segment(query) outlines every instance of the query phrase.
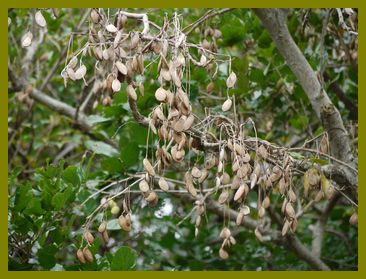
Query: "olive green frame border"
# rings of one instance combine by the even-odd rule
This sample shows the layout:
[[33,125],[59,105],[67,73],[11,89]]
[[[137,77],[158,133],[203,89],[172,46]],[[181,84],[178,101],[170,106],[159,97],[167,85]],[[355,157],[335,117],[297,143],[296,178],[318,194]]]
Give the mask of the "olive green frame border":
[[[201,278],[207,276],[221,278],[227,276],[241,278],[248,276],[263,278],[274,277],[279,278],[299,276],[301,278],[307,278],[308,276],[342,278],[346,276],[358,277],[366,275],[366,258],[364,249],[366,241],[364,237],[359,238],[359,271],[332,271],[328,272],[300,271],[259,272],[255,274],[250,271],[233,271],[229,272],[217,271],[192,272],[188,274],[184,272],[176,272],[172,274],[168,272],[117,272],[104,274],[99,272],[56,272],[52,274],[48,272],[22,272],[8,271],[7,220],[8,204],[7,160],[8,156],[7,149],[7,117],[8,113],[7,96],[7,60],[7,54],[8,48],[7,43],[7,8],[46,7],[72,7],[76,8],[89,7],[142,7],[169,8],[174,7],[178,8],[191,7],[197,8],[218,7],[267,8],[271,7],[284,8],[301,8],[350,7],[359,9],[359,32],[360,30],[359,43],[361,55],[359,55],[359,72],[366,74],[364,53],[366,53],[364,36],[366,1],[362,0],[357,1],[353,0],[344,1],[334,0],[308,0],[300,3],[295,1],[284,0],[270,1],[272,0],[250,1],[228,0],[224,1],[210,0],[187,0],[170,2],[166,1],[156,2],[144,0],[135,1],[85,0],[72,1],[68,0],[38,1],[23,1],[15,0],[6,2],[1,1],[1,20],[0,37],[3,42],[0,46],[1,68],[0,118],[0,128],[2,134],[0,143],[4,153],[4,159],[0,160],[1,180],[0,208],[1,216],[1,238],[0,243],[1,263],[1,274],[6,278],[49,278],[50,276],[59,278],[66,276],[71,278],[90,277],[98,278],[106,276],[128,276],[142,278],[146,276],[158,278],[167,278],[171,276],[178,278],[190,277]],[[365,230],[366,221],[364,211],[365,191],[362,186],[359,190],[359,228],[361,236]],[[365,154],[363,149],[359,147],[359,166],[363,166]],[[359,142],[363,142],[364,130],[359,126]],[[359,108],[365,103],[365,97],[359,93]],[[359,83],[359,92],[365,91],[365,81]],[[366,175],[361,172],[359,185],[363,185]],[[366,111],[359,111],[359,119],[365,117]]]

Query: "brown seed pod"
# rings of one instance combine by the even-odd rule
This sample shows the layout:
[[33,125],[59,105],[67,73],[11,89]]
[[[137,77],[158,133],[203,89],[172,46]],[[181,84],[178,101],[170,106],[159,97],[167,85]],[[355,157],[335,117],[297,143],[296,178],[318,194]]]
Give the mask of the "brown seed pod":
[[135,101],[137,101],[137,96],[136,92],[134,88],[130,83],[126,88],[127,93],[129,97],[130,98]]
[[158,184],[160,188],[161,189],[166,192],[169,191],[169,186],[166,180],[162,177],[160,177],[158,183]]
[[358,216],[357,212],[354,212],[351,216],[349,220],[349,222],[351,225],[355,225],[358,224]]
[[108,231],[106,230],[101,233],[103,241],[105,244],[106,246],[109,242],[109,238]]
[[229,243],[230,241],[231,245],[235,245],[236,243],[236,241],[234,237],[232,236],[229,237]]
[[291,219],[295,218],[296,214],[294,209],[292,205],[290,204],[292,203],[287,203],[285,207],[285,212],[287,217]]
[[293,203],[296,202],[296,195],[295,193],[291,188],[288,192],[288,197],[289,201]]
[[79,261],[83,264],[87,263],[86,262],[86,259],[85,258],[82,250],[80,249],[78,249],[76,253],[76,255]]
[[286,219],[282,229],[282,236],[285,236],[287,233],[290,227],[290,222]]
[[102,61],[103,59],[103,52],[101,48],[97,46],[92,48],[94,56],[96,56],[94,57],[98,59],[96,60]]
[[150,162],[147,158],[144,158],[143,161],[144,168],[146,172],[148,172],[149,175],[154,176],[155,176],[155,172],[153,167],[152,166]]
[[225,172],[221,175],[220,180],[220,181],[222,185],[226,185],[230,183],[230,177],[228,173]]
[[243,197],[245,191],[245,187],[244,184],[241,184],[239,188],[237,190],[234,196],[234,201],[237,201]]
[[193,179],[192,175],[188,170],[185,174],[184,178],[187,191],[194,197],[198,196],[197,195],[197,192],[195,188],[194,187],[193,183]]
[[258,210],[258,217],[261,218],[265,215],[265,208],[262,206],[260,206]]
[[194,117],[191,113],[191,115],[189,115],[185,121],[184,125],[184,129],[186,132],[189,128],[190,129],[194,122]]
[[174,123],[173,128],[176,132],[180,132],[184,131],[185,118],[183,116],[180,118]]
[[139,183],[139,187],[140,191],[144,193],[149,191],[150,188],[148,182],[145,180],[141,180]]
[[108,24],[105,28],[108,32],[113,33],[115,33],[119,30],[112,24]]
[[150,203],[156,200],[157,198],[158,200],[158,197],[155,191],[151,191],[146,197],[145,200]]
[[196,178],[200,178],[202,174],[200,170],[196,167],[193,167],[191,172],[193,177]]
[[129,232],[131,229],[131,223],[129,222],[128,221],[126,217],[122,215],[120,215],[118,219],[118,222],[120,226],[124,231]]
[[224,240],[224,239],[228,239],[231,235],[231,232],[229,228],[225,227],[221,230],[219,237]]
[[298,223],[297,219],[296,218],[291,221],[291,226],[290,227],[292,232],[294,233],[296,231]]
[[270,205],[270,200],[269,196],[267,196],[263,199],[262,204],[262,205],[266,210]]
[[230,110],[232,106],[232,101],[231,99],[227,99],[223,104],[222,107],[222,111],[225,112]]
[[254,232],[257,239],[261,242],[263,241],[263,237],[258,227],[257,226]]
[[215,88],[214,82],[210,82],[207,86],[206,88],[207,92],[208,93],[212,93],[213,89],[214,91],[214,86]]
[[85,231],[83,235],[84,239],[86,240],[88,244],[92,244],[94,241],[94,237],[89,231]]
[[266,159],[267,159],[268,155],[267,149],[262,145],[258,148],[257,153],[261,158]]
[[93,8],[90,15],[93,22],[94,23],[96,24],[99,23],[100,19],[100,16],[98,12],[94,9]]
[[225,190],[223,190],[218,199],[218,202],[221,204],[223,204],[228,200],[229,196],[229,191]]
[[140,39],[139,34],[135,32],[131,37],[131,41],[130,48],[131,50],[136,48],[138,45],[140,41]]
[[242,223],[244,219],[244,213],[241,211],[240,210],[236,218],[236,225],[240,226]]
[[90,263],[92,263],[94,260],[93,255],[89,249],[87,248],[89,247],[84,247],[82,252],[83,252],[84,257],[86,260],[87,261]]
[[195,226],[198,227],[200,226],[201,222],[201,215],[197,215],[197,216],[195,220]]
[[105,221],[101,221],[103,222],[99,225],[98,230],[98,232],[103,233],[105,231],[106,231],[107,226],[107,222]]
[[201,171],[201,175],[198,179],[199,184],[200,183],[203,183],[206,179],[208,177],[209,173],[207,169],[202,169]]

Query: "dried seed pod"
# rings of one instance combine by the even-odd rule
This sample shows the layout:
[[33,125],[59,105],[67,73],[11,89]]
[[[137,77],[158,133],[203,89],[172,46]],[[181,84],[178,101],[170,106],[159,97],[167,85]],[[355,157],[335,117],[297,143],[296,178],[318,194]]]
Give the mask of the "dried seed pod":
[[87,248],[89,247],[84,247],[82,252],[83,252],[84,257],[86,260],[87,261],[90,263],[92,263],[94,260],[93,255],[89,249]]
[[109,24],[105,27],[108,32],[112,33],[116,33],[118,30],[113,24]]
[[222,185],[226,185],[230,183],[230,177],[228,173],[225,172],[221,175],[220,180],[220,181]]
[[208,94],[209,92],[209,94],[213,92],[211,91],[213,91],[215,86],[214,83],[215,82],[211,82],[207,85],[206,90]]
[[103,222],[99,225],[98,230],[98,232],[103,233],[105,231],[106,231],[107,226],[107,222],[105,221],[101,221]]
[[265,208],[262,206],[260,206],[258,210],[258,217],[261,218],[265,215]]
[[143,163],[145,171],[149,173],[149,175],[154,176],[155,176],[155,172],[153,167],[152,166],[150,162],[147,158],[144,158],[143,161]]
[[83,235],[84,239],[86,240],[89,245],[93,243],[94,241],[94,237],[89,231],[85,231]]
[[189,128],[190,129],[194,122],[194,117],[192,114],[188,116],[184,123],[184,129],[186,132]]
[[158,197],[155,191],[151,191],[147,196],[145,199],[146,201],[150,203],[151,202],[152,202],[158,198]]
[[45,19],[41,12],[42,11],[37,11],[35,14],[35,22],[41,27],[45,27],[47,24]]
[[240,226],[242,223],[244,219],[244,213],[241,211],[240,210],[236,218],[236,225]]
[[113,80],[112,84],[112,88],[113,92],[117,92],[120,91],[121,87],[121,84],[119,80],[118,79],[114,79],[116,80]]
[[76,253],[76,255],[79,261],[83,264],[87,263],[86,262],[86,259],[85,258],[82,250],[80,249],[78,249]]
[[222,111],[223,111],[225,112],[230,110],[232,106],[232,101],[231,99],[227,99],[223,104],[222,107]]
[[237,80],[236,74],[233,72],[232,71],[228,78],[226,82],[227,87],[229,88],[233,88]]
[[244,205],[241,209],[240,212],[243,212],[244,216],[246,216],[250,214],[250,208],[248,206]]
[[235,245],[236,243],[236,241],[234,237],[232,236],[229,237],[229,243],[230,241],[231,245]]
[[193,183],[193,179],[191,174],[188,170],[185,174],[184,179],[185,179],[185,183],[187,191],[194,197],[198,196],[197,195],[197,191],[194,187]]
[[296,218],[292,220],[291,223],[290,228],[293,233],[296,231],[298,223],[297,219]]
[[239,188],[237,190],[234,196],[234,201],[237,201],[243,197],[245,191],[245,187],[244,184],[241,184]]
[[219,253],[220,258],[224,259],[225,260],[229,258],[229,256],[228,252],[227,252],[222,248],[220,248]]
[[78,80],[84,78],[85,75],[87,70],[85,65],[83,65],[79,67],[75,72],[75,79]]
[[295,218],[296,214],[294,209],[292,205],[290,204],[292,203],[287,203],[285,207],[285,212],[287,217],[291,219]]
[[259,227],[256,227],[255,231],[254,232],[257,239],[262,242],[263,241],[263,237],[259,229]]
[[296,195],[295,193],[291,188],[288,192],[288,197],[289,201],[293,203],[296,202]]
[[193,177],[196,178],[200,178],[202,174],[200,170],[196,167],[193,167],[191,172]]
[[218,199],[218,202],[221,204],[223,204],[228,200],[229,196],[229,191],[225,190],[220,194],[220,195]]
[[169,186],[166,180],[162,177],[160,177],[158,183],[159,187],[164,191],[166,192],[169,191]]
[[23,35],[21,41],[22,46],[23,48],[26,47],[30,46],[32,42],[33,36],[33,34],[29,31]]
[[198,214],[195,220],[195,226],[198,227],[200,226],[201,222],[201,216],[199,215]]
[[140,191],[144,193],[149,191],[150,188],[148,182],[145,180],[141,180],[139,183],[139,187]]
[[133,33],[133,35],[131,37],[131,43],[130,48],[131,50],[136,48],[138,45],[140,41],[140,38],[138,33]]
[[267,149],[263,146],[265,145],[262,145],[258,148],[257,153],[261,158],[266,159],[267,159],[268,155]]
[[185,120],[183,116],[180,118],[174,123],[173,128],[176,132],[180,132],[184,131],[184,128]]
[[77,65],[78,60],[76,56],[73,56],[70,60],[68,64],[69,67],[73,69],[75,69],[75,68]]
[[90,15],[93,22],[94,23],[96,24],[99,23],[100,19],[100,16],[98,12],[94,9],[93,8]]
[[155,98],[160,102],[164,102],[166,100],[167,96],[166,90],[163,88],[161,87],[157,89],[155,93]]
[[250,177],[250,182],[251,180],[250,185],[250,189],[253,189],[255,185],[256,185],[258,180],[258,176],[253,172]]
[[349,222],[351,225],[355,225],[358,224],[358,216],[357,212],[354,212],[351,216],[349,220]]
[[316,202],[318,202],[322,200],[324,196],[324,195],[323,191],[319,190],[316,194],[314,200]]
[[267,196],[263,199],[262,204],[263,208],[267,209],[270,205],[270,200],[269,196]]
[[203,183],[206,179],[208,177],[209,173],[207,169],[202,169],[201,171],[201,175],[199,179],[198,180],[199,183]]
[[290,227],[290,222],[286,219],[282,229],[282,236],[285,236],[287,233]]
[[120,226],[124,231],[129,232],[131,229],[131,222],[128,222],[127,218],[125,216],[121,215],[120,215],[118,219],[118,222]]
[[120,61],[118,61],[115,63],[116,67],[121,74],[126,75],[127,75],[127,67]]
[[103,241],[105,244],[106,246],[109,242],[109,238],[108,231],[106,230],[101,233]]
[[221,230],[219,237],[224,240],[224,239],[228,239],[231,235],[231,232],[229,228],[225,227]]

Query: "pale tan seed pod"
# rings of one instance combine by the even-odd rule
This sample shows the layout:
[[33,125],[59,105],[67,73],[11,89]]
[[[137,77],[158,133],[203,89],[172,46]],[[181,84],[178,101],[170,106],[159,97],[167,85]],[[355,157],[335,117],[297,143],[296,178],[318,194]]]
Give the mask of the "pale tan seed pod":
[[126,88],[126,91],[129,97],[130,98],[135,101],[137,101],[137,95],[135,90],[133,86],[129,84]]
[[198,179],[199,184],[200,183],[203,183],[206,179],[208,177],[209,173],[207,169],[202,169],[201,171],[201,175]]
[[102,47],[95,46],[97,47],[94,47],[92,48],[94,56],[100,61],[104,60],[103,59],[103,52],[101,48]]
[[242,159],[243,163],[248,163],[250,161],[250,157],[249,153],[244,153],[244,156],[243,154]]
[[243,212],[244,216],[246,216],[250,214],[250,208],[248,206],[244,205],[241,209],[240,212]]
[[250,182],[251,180],[250,185],[250,189],[253,189],[254,187],[257,183],[258,179],[257,175],[253,172],[250,177]]
[[232,71],[228,78],[226,82],[226,84],[228,88],[232,88],[234,87],[237,80],[236,74],[233,72]]
[[139,187],[140,191],[144,193],[149,191],[150,188],[148,182],[145,180],[141,180],[139,183]]
[[167,97],[166,90],[163,88],[161,87],[157,89],[155,93],[155,97],[159,102],[163,102],[165,101]]
[[184,127],[185,119],[184,120],[183,116],[180,118],[174,123],[173,128],[176,132],[180,132],[184,131]]
[[104,233],[102,232],[106,231],[107,226],[107,222],[105,221],[101,221],[103,222],[99,225],[98,230],[99,233]]
[[270,199],[267,195],[263,200],[262,202],[262,206],[266,209],[270,206]]
[[118,61],[115,63],[116,67],[121,74],[126,75],[127,75],[127,67],[120,61]]
[[73,56],[70,60],[68,64],[69,67],[73,69],[75,69],[77,65],[78,61],[77,57],[75,56]]
[[220,248],[219,253],[220,258],[224,260],[228,259],[229,257],[228,251],[227,253],[223,248]]
[[127,232],[131,231],[131,225],[127,220],[125,216],[121,215],[120,215],[118,219],[118,222],[120,226],[122,229],[123,230]]
[[195,220],[195,226],[198,227],[200,226],[201,222],[201,215],[197,215],[197,216]]
[[159,186],[161,190],[165,191],[165,192],[169,191],[169,186],[166,180],[162,177],[160,177],[158,183]]
[[35,14],[35,21],[37,24],[38,25],[41,27],[45,27],[47,24],[45,19],[41,12],[42,11],[37,11]]
[[88,248],[89,247],[84,247],[82,253],[83,251],[83,255],[87,262],[88,261],[90,263],[92,263],[94,260],[93,254],[91,252]]
[[229,196],[229,191],[225,190],[220,194],[220,195],[218,199],[218,202],[221,204],[223,204],[228,200]]
[[298,222],[296,218],[295,218],[291,221],[290,228],[293,233],[296,231],[298,224]]
[[192,114],[188,116],[184,124],[184,130],[186,131],[191,128],[194,122],[194,117]]
[[243,197],[245,189],[244,184],[241,184],[240,186],[235,193],[234,197],[234,201],[237,201]]
[[316,202],[317,202],[321,201],[324,197],[324,192],[321,190],[319,190],[316,194],[314,200]]
[[109,56],[108,49],[104,49],[102,52],[102,54],[103,60],[107,60],[105,61],[109,60],[110,57]]
[[83,264],[87,263],[86,262],[86,259],[85,258],[82,250],[80,249],[78,249],[76,253],[76,255],[79,261]]
[[288,193],[288,195],[289,201],[293,203],[297,201],[296,200],[297,198],[295,193],[291,188]]
[[351,216],[349,220],[349,222],[351,225],[355,225],[358,224],[358,216],[357,212],[354,212]]
[[118,30],[113,24],[109,24],[105,27],[108,32],[112,33],[116,33]]
[[287,203],[285,207],[285,212],[287,217],[291,219],[295,218],[296,214],[294,209],[292,205],[290,204],[292,203]]
[[221,181],[219,176],[216,176],[215,181],[215,187],[218,189],[221,185]]
[[232,106],[232,101],[231,99],[227,99],[223,104],[222,107],[222,111],[225,112],[230,110]]
[[258,227],[257,226],[254,232],[257,239],[261,242],[263,241],[263,237]]
[[231,232],[229,228],[225,227],[221,230],[221,231],[219,235],[220,238],[224,240],[224,239],[228,239],[231,235]]
[[78,80],[84,78],[85,75],[87,70],[85,65],[83,65],[79,67],[75,72],[75,79]]
[[162,121],[166,120],[165,119],[165,118],[164,114],[162,110],[159,106],[155,108],[153,112],[154,117],[155,116]]
[[268,158],[268,154],[267,149],[263,146],[265,145],[262,145],[258,148],[257,153],[261,158],[266,159]]
[[33,37],[33,34],[29,31],[23,35],[21,41],[21,43],[23,48],[28,47],[31,45]]
[[109,242],[109,235],[107,230],[106,230],[101,233],[102,239],[106,246]]
[[191,171],[193,177],[196,178],[200,178],[202,174],[200,170],[196,167],[193,167]]
[[244,217],[244,213],[241,211],[240,210],[236,218],[236,225],[239,226],[243,223]]
[[67,67],[66,70],[67,76],[72,80],[76,80],[75,73],[75,72],[71,67]]
[[234,149],[237,154],[241,156],[243,156],[246,152],[244,148],[245,147],[243,147],[239,144],[234,144]]
[[188,170],[185,174],[185,183],[187,191],[194,197],[198,196],[197,195],[197,191],[194,186],[193,183],[193,179],[191,174]]
[[117,92],[120,91],[121,87],[121,84],[119,80],[118,79],[114,79],[116,80],[113,80],[112,84],[112,88],[113,92]]
[[290,227],[290,222],[286,219],[282,229],[282,236],[285,236],[287,233]]
[[263,217],[265,214],[265,208],[262,206],[260,206],[258,212],[258,216],[259,218],[263,218]]
[[147,196],[145,199],[146,201],[150,203],[151,202],[152,202],[158,198],[158,197],[155,191],[151,191]]
[[131,43],[130,48],[131,50],[136,48],[138,45],[140,41],[140,39],[139,34],[135,32],[135,34],[134,32],[131,38]]
[[89,231],[85,231],[83,235],[84,239],[86,240],[89,245],[93,243],[94,241],[94,237]]
[[230,236],[229,239],[229,241],[231,245],[235,245],[236,243],[236,241],[234,237],[232,236]]
[[230,183],[230,177],[228,173],[225,172],[221,175],[220,180],[220,181],[222,185],[226,185]]
[[173,67],[172,66],[169,70],[170,72],[171,78],[174,83],[176,87],[181,88],[181,80],[178,76],[175,68]]
[[151,176],[155,176],[155,172],[153,167],[152,166],[150,162],[147,158],[144,158],[143,161],[144,168],[146,172],[149,172],[147,173]]

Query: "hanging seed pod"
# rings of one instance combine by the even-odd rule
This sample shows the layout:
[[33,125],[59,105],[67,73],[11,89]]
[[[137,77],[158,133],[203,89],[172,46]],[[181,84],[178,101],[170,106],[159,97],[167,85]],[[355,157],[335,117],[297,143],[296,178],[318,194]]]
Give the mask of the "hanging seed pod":
[[224,239],[228,239],[231,235],[231,232],[229,228],[225,227],[221,230],[221,231],[219,235],[220,238],[224,240]]
[[233,88],[237,80],[236,74],[233,72],[232,71],[228,78],[226,82],[227,87],[229,88]]
[[267,149],[262,145],[258,148],[257,153],[261,158],[266,159],[267,159],[268,155]]
[[191,172],[193,177],[196,178],[200,178],[202,174],[200,170],[196,167],[193,167]]
[[162,177],[160,177],[158,183],[158,184],[160,188],[161,189],[166,192],[169,191],[169,186],[166,180]]
[[94,241],[94,237],[89,231],[85,231],[83,235],[84,239],[86,240],[89,245],[91,245]]
[[231,245],[235,245],[236,243],[236,241],[234,237],[232,236],[230,236],[229,239],[229,241]]
[[114,79],[116,80],[113,80],[112,84],[112,88],[113,92],[117,92],[120,91],[121,87],[121,84],[119,80],[118,79]]
[[258,217],[261,218],[265,215],[265,208],[262,206],[260,206],[258,212]]
[[69,67],[73,69],[75,69],[76,65],[77,67],[78,60],[76,56],[73,56],[70,60],[68,64],[68,68]]
[[33,36],[33,34],[29,31],[23,35],[21,41],[22,46],[23,48],[26,47],[30,46],[32,42]]
[[180,118],[174,123],[173,128],[176,132],[180,133],[180,132],[184,131],[185,118],[183,116]]
[[153,115],[162,121],[166,120],[165,119],[164,113],[163,112],[160,107],[156,107],[153,112]]
[[45,19],[41,12],[42,11],[37,11],[35,14],[35,22],[41,27],[45,27],[47,24]]
[[80,249],[78,249],[76,253],[76,255],[79,261],[83,264],[87,263],[86,262],[86,259],[85,258],[82,250]]
[[100,16],[98,12],[94,9],[93,8],[90,15],[93,22],[94,23],[96,24],[99,23],[100,19]]
[[319,202],[324,198],[324,194],[323,191],[319,190],[316,194],[314,200],[315,202]]
[[289,201],[293,203],[296,202],[296,198],[297,198],[295,193],[291,188],[288,192],[288,195]]
[[154,176],[155,176],[155,172],[153,167],[152,166],[150,162],[147,158],[144,158],[143,161],[143,163],[145,171],[149,173],[149,175]]
[[123,230],[127,232],[131,231],[131,222],[129,222],[127,218],[125,216],[121,215],[120,215],[118,219],[118,222],[120,226]]
[[139,187],[140,191],[144,193],[149,191],[150,188],[148,182],[145,180],[141,180],[139,183]]
[[227,253],[223,248],[220,248],[219,253],[220,258],[224,260],[228,259],[229,257],[228,251]]
[[290,204],[292,203],[287,203],[285,207],[285,212],[287,217],[291,219],[295,218],[296,214],[294,209],[292,205]]
[[267,209],[270,205],[270,198],[267,196],[263,199],[262,204],[263,208]]
[[239,188],[237,190],[234,196],[234,201],[237,201],[243,197],[245,191],[245,187],[244,184],[241,184]]
[[231,99],[227,99],[223,104],[222,107],[222,111],[225,112],[230,110],[232,106],[232,101]]
[[184,124],[184,130],[186,131],[190,129],[194,122],[194,117],[192,114],[188,116]]
[[76,80],[75,73],[75,72],[71,67],[67,67],[66,70],[67,76],[72,80]]
[[243,223],[244,217],[244,213],[241,211],[240,210],[236,218],[236,225],[239,226]]
[[290,222],[286,219],[282,229],[282,236],[285,236],[287,233],[290,227]]
[[222,37],[222,32],[220,30],[216,29],[214,29],[214,31],[213,36],[217,39]]
[[228,173],[225,172],[221,175],[220,180],[220,181],[222,185],[226,185],[230,183],[230,177]]
[[243,212],[244,216],[246,216],[250,214],[250,208],[248,206],[244,205],[241,209],[240,211]]
[[263,237],[258,227],[257,226],[254,232],[257,239],[261,242],[263,242]]
[[101,221],[103,222],[99,225],[98,230],[99,233],[104,233],[102,232],[106,231],[107,225],[106,221]]
[[223,191],[220,195],[218,199],[218,202],[221,204],[223,204],[228,200],[229,196],[229,191],[225,190],[226,191]]
[[199,183],[203,183],[206,179],[208,177],[209,173],[207,170],[208,169],[202,169],[201,171],[201,175],[199,179],[198,180]]
[[351,216],[349,220],[349,222],[351,225],[355,225],[358,224],[358,216],[357,212],[354,212]]
[[105,27],[108,32],[112,33],[116,33],[118,30],[113,24],[109,24]]
[[192,175],[191,174],[188,170],[185,174],[184,178],[187,191],[194,197],[198,196],[197,195],[197,192],[195,188],[194,188]]
[[130,83],[126,88],[126,91],[129,97],[130,98],[135,101],[137,101],[137,96],[136,92],[134,88]]
[[92,48],[94,56],[100,61],[104,60],[103,59],[103,52],[101,48],[99,47],[94,47]]
[[167,97],[166,90],[163,88],[161,87],[157,89],[155,93],[155,97],[159,102],[163,102],[165,101]]
[[86,247],[84,247],[82,253],[83,251],[83,255],[87,262],[88,261],[90,263],[92,263],[94,260],[93,255],[90,250]]
[[103,241],[105,244],[106,246],[109,242],[109,236],[107,230],[106,230],[101,233]]
[[290,226],[291,231],[292,231],[294,234],[297,228],[298,222],[296,218],[292,220]]
[[140,38],[138,33],[133,33],[132,37],[131,38],[131,43],[130,48],[131,50],[136,48],[138,45],[140,41]]
[[151,191],[147,196],[145,199],[146,201],[150,203],[156,200],[158,197],[155,191]]
[[211,82],[207,85],[206,90],[208,94],[209,92],[209,94],[213,92],[214,88],[215,87],[214,82]]
[[102,52],[103,61],[104,60],[109,60],[109,56],[108,49],[104,49]]
[[127,67],[120,61],[118,61],[115,63],[116,67],[121,74],[126,75],[127,75]]
[[81,67],[77,69],[75,73],[75,79],[78,80],[84,78],[85,75],[87,70],[85,65],[81,65],[83,66],[79,66]]
[[195,227],[199,227],[201,223],[201,216],[199,215],[198,214],[195,220]]
[[257,183],[258,179],[257,175],[253,172],[250,177],[250,181],[251,181],[250,185],[250,189],[253,189],[254,187]]

